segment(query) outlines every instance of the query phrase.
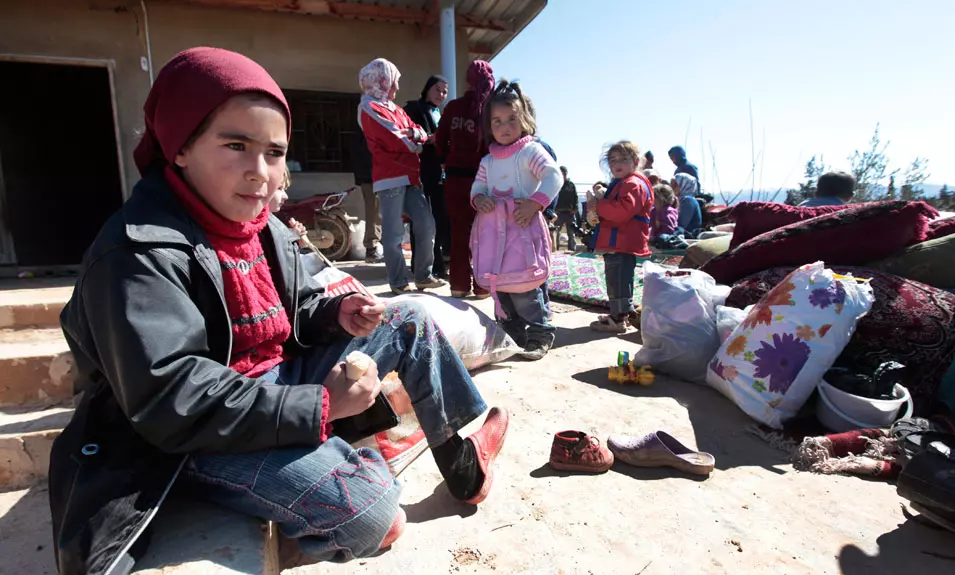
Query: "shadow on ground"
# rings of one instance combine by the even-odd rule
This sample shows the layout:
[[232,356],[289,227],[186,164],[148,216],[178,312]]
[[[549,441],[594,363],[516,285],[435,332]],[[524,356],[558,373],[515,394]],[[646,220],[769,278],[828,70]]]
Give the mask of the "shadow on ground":
[[[0,555],[3,559],[0,572],[14,574],[54,575],[57,573],[52,544],[52,529],[49,510],[48,491],[44,484],[29,488],[9,509],[0,507]],[[17,494],[11,492],[0,494],[2,498],[12,497]]]
[[[615,462],[608,473],[618,473],[642,481],[654,481],[664,479],[683,479],[696,482],[705,481],[706,477],[688,474],[673,468],[667,467],[646,468],[636,467],[620,462]],[[551,478],[560,478],[589,475],[594,475],[590,472],[564,471],[551,468],[547,463],[528,474],[534,479]]]
[[573,376],[575,380],[632,397],[671,398],[687,409],[696,438],[696,445],[699,450],[710,453],[716,457],[716,468],[722,470],[744,466],[759,466],[777,473],[784,472],[776,467],[788,463],[788,455],[747,434],[744,429],[753,422],[727,399],[711,388],[659,375],[652,386],[643,386],[636,384],[619,384],[608,380],[606,367],[577,373]]
[[76,281],[76,274],[71,272],[65,271],[48,277],[14,278],[0,276],[0,292],[4,291],[53,288],[72,287]]
[[463,518],[473,516],[477,511],[477,506],[468,504],[458,500],[453,497],[444,482],[440,482],[432,494],[416,503],[402,506],[406,513],[408,523],[423,523],[441,518],[457,516]]
[[913,572],[926,573],[955,573],[955,534],[934,525],[924,523],[928,520],[915,516],[902,523],[894,530],[878,537],[879,554],[871,557],[857,546],[850,545],[844,546],[837,556],[842,575],[866,575]]

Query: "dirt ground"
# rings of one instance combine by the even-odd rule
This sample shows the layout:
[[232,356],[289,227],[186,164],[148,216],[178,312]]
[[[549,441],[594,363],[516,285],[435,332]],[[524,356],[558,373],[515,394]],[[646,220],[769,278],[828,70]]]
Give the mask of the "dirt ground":
[[[478,371],[474,380],[489,404],[509,408],[512,418],[508,440],[497,463],[495,485],[487,501],[475,508],[451,499],[429,454],[424,454],[402,474],[402,503],[410,523],[393,548],[374,557],[342,565],[321,564],[288,571],[294,575],[528,573],[553,574],[836,574],[955,573],[955,536],[906,518],[893,484],[854,477],[821,476],[793,471],[786,455],[744,432],[751,421],[729,401],[711,389],[659,376],[652,387],[622,386],[606,380],[606,366],[614,362],[619,349],[635,353],[639,348],[638,333],[617,337],[592,332],[588,326],[595,312],[555,301],[558,347],[540,363],[508,362]],[[717,470],[703,480],[671,469],[640,469],[618,464],[601,476],[554,472],[546,466],[553,433],[566,429],[582,429],[604,439],[611,433],[645,434],[659,429],[716,456]],[[0,557],[0,573],[53,573],[46,488],[38,486],[12,500],[0,497]],[[385,292],[383,266],[343,266],[376,292]],[[493,303],[487,299],[476,306],[490,313]]]
[[[513,416],[507,443],[497,463],[495,487],[487,500],[476,508],[452,500],[427,452],[402,474],[402,504],[410,520],[405,533],[392,549],[355,564],[309,566],[291,571],[297,575],[431,573],[663,574],[688,573],[821,574],[955,573],[955,536],[906,519],[893,484],[854,477],[823,476],[793,471],[785,455],[743,431],[752,422],[728,400],[708,388],[659,376],[652,387],[622,386],[606,380],[606,367],[615,361],[618,350],[638,351],[639,335],[612,337],[589,330],[595,312],[557,302],[554,323],[558,326],[557,347],[541,362],[511,361],[479,371],[474,380],[489,404],[508,408]],[[670,469],[639,469],[618,463],[607,473],[596,476],[551,471],[547,463],[553,433],[566,429],[581,429],[605,439],[611,433],[645,434],[659,429],[716,456],[717,470],[705,481]],[[383,291],[378,269],[360,265],[351,270],[359,279]],[[487,299],[476,306],[491,314],[493,304]]]

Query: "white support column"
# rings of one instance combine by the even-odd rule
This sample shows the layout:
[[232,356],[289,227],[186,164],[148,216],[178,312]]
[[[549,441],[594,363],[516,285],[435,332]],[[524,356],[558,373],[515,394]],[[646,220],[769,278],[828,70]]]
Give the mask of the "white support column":
[[444,2],[440,16],[440,31],[442,74],[449,82],[448,101],[457,98],[456,82],[457,84],[456,63],[456,25],[455,8],[453,2]]

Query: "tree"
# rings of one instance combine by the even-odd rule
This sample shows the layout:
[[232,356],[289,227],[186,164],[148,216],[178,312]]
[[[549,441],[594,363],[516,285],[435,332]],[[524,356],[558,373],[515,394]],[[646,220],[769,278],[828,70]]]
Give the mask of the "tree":
[[850,158],[852,173],[856,179],[856,189],[855,200],[861,202],[870,201],[878,198],[881,194],[881,183],[888,177],[894,176],[899,170],[888,171],[888,158],[886,152],[889,142],[882,143],[879,134],[879,124],[877,124],[867,149],[863,151],[856,150]]
[[895,175],[891,175],[890,178],[888,187],[887,192],[885,198],[887,200],[896,200],[896,192]]
[[952,193],[948,187],[945,183],[939,191],[938,200],[938,209],[948,210],[952,208],[954,198]]
[[791,205],[796,205],[810,198],[814,197],[816,192],[818,179],[826,170],[822,155],[818,159],[814,154],[807,163],[805,167],[804,175],[806,181],[799,184],[799,190],[787,190],[785,203]]
[[904,173],[904,178],[900,193],[900,199],[908,201],[913,201],[922,199],[922,194],[920,186],[926,181],[929,176],[927,169],[928,163],[927,159],[916,157],[906,169]]

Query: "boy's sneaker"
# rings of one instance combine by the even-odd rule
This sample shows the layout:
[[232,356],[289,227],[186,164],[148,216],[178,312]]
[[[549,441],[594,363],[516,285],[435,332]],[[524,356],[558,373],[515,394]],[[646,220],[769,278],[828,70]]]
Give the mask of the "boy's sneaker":
[[451,292],[451,296],[452,298],[461,299],[468,297],[471,293],[470,291],[452,290]]
[[419,291],[427,289],[434,289],[444,287],[448,283],[433,276],[432,276],[427,279],[421,282],[416,282],[416,286]]
[[533,362],[544,358],[551,348],[552,347],[552,343],[537,341],[529,341],[524,349],[520,354],[523,358]]
[[398,296],[411,293],[415,291],[409,283],[405,285],[400,287],[392,287],[391,290],[394,295]]
[[552,445],[549,463],[551,467],[558,470],[600,473],[606,472],[614,464],[614,455],[599,439],[579,431],[568,430],[555,434]]

